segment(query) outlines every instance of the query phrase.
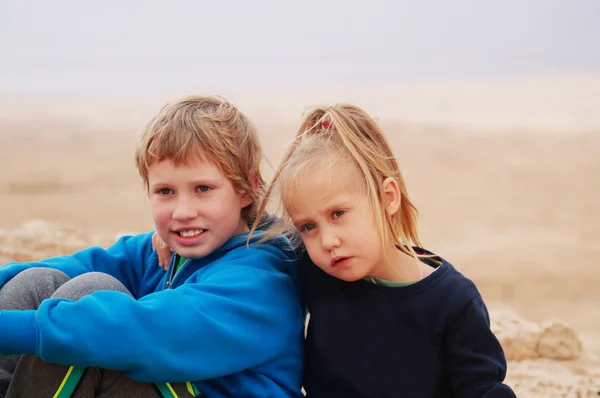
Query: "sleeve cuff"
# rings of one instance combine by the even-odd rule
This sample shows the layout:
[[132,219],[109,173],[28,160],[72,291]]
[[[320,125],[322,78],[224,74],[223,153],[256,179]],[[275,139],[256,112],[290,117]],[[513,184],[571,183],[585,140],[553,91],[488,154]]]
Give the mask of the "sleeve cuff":
[[33,310],[4,310],[0,312],[0,355],[37,355],[38,331],[35,316],[37,311]]

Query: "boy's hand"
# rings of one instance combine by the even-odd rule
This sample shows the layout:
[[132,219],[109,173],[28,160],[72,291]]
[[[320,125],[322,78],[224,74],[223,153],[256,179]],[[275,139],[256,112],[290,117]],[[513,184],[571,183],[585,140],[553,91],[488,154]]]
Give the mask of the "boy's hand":
[[157,251],[159,266],[168,271],[169,264],[172,256],[173,249],[166,244],[155,231],[152,237],[152,244],[153,250]]

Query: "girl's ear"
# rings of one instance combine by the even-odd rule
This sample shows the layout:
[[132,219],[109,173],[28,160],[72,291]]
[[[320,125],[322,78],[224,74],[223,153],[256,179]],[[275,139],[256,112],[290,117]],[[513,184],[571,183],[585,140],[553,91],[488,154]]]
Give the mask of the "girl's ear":
[[401,196],[399,187],[398,183],[394,177],[388,177],[382,182],[384,204],[387,212],[390,216],[394,215],[399,209],[401,204]]

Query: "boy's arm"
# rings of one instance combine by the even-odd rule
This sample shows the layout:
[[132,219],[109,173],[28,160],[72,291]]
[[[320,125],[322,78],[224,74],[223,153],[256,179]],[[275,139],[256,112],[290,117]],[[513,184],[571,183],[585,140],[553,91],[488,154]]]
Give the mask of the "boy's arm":
[[506,375],[507,365],[503,349],[490,328],[489,314],[481,296],[477,294],[468,304],[451,324],[446,333],[445,340],[445,365],[447,374],[457,397],[466,398],[516,398],[515,394],[508,385],[503,384]]
[[211,378],[238,372],[264,364],[288,355],[291,369],[300,367],[294,360],[301,361],[303,334],[303,318],[293,282],[289,275],[275,269],[283,259],[270,252],[250,249],[254,256],[242,258],[204,277],[196,283],[147,295],[137,301],[125,294],[111,291],[101,291],[84,297],[76,302],[60,299],[45,300],[37,311],[0,311],[0,354],[33,354],[48,362],[63,363],[78,366],[92,366],[120,370],[133,379],[144,382],[179,382]]
[[68,256],[59,256],[39,261],[23,263],[8,263],[0,267],[0,287],[19,273],[29,268],[44,267],[60,270],[72,278],[88,272],[103,272],[111,275],[120,281],[132,294],[136,295],[144,268],[144,264],[152,253],[151,234],[147,233],[134,236],[126,236],[119,239],[107,249],[97,246],[87,248]]

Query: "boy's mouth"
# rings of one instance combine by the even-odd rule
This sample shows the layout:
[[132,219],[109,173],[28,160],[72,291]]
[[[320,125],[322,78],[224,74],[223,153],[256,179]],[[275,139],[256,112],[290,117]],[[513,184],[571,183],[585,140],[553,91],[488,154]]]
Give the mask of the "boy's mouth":
[[196,237],[207,231],[204,229],[188,229],[190,230],[185,230],[175,231],[179,236],[184,237]]

